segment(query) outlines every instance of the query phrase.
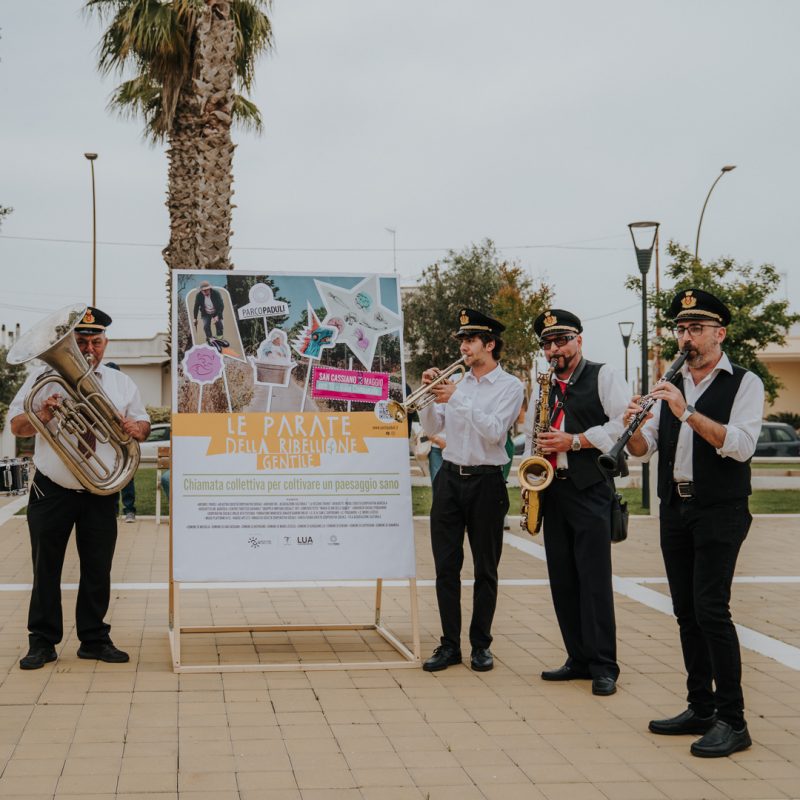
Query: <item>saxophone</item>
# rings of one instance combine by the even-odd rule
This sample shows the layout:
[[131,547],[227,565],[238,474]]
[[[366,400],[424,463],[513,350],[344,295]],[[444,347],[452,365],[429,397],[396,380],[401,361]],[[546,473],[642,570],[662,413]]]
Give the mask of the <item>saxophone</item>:
[[540,388],[540,393],[537,417],[532,430],[531,455],[522,461],[518,469],[518,477],[522,493],[521,497],[522,503],[520,524],[522,529],[535,536],[540,530],[542,518],[542,505],[539,493],[550,485],[554,477],[554,470],[552,465],[542,454],[537,444],[537,436],[550,430],[550,415],[549,400],[553,373],[557,364],[557,357],[550,361],[548,370],[536,378]]

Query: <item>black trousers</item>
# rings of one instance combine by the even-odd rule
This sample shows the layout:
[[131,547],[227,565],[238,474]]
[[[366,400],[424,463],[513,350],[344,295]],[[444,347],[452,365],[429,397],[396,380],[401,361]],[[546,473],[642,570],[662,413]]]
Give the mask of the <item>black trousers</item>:
[[44,642],[54,645],[63,639],[63,618],[61,598],[61,576],[67,545],[74,525],[76,532],[76,543],[80,564],[80,577],[76,608],[76,624],[78,637],[82,643],[100,643],[109,641],[110,626],[104,622],[110,599],[110,574],[117,534],[116,518],[118,494],[103,496],[63,488],[38,472],[31,487],[27,516],[31,542],[33,569],[33,586],[29,608],[28,625],[30,643]]
[[443,634],[440,642],[460,650],[461,622],[461,572],[464,556],[464,533],[466,529],[474,564],[473,610],[469,633],[472,648],[488,648],[492,642],[491,627],[497,602],[498,568],[502,550],[504,521],[509,505],[508,493],[501,471],[464,477],[443,468],[436,474],[430,520],[432,548],[436,572],[436,591]]
[[715,505],[701,506],[696,500],[686,501],[674,497],[661,503],[660,518],[661,547],[672,598],[674,612],[678,622],[687,680],[689,707],[702,716],[709,716],[716,708],[718,717],[738,729],[744,724],[744,704],[741,683],[741,657],[738,639],[730,613],[731,586],[738,554],[752,521],[746,498]]
[[610,530],[612,493],[609,483],[602,481],[582,490],[577,490],[571,478],[554,480],[544,492],[543,527],[548,572],[555,611],[568,656],[566,663],[581,671],[588,670],[593,677],[618,677],[619,671],[616,655],[616,629],[613,596]]

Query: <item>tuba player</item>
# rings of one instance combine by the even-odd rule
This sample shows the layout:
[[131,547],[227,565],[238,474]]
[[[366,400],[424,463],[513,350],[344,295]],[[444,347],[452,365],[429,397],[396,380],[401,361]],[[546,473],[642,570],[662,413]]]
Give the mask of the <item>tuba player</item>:
[[[110,574],[116,539],[118,494],[100,495],[87,492],[48,442],[39,435],[24,411],[24,401],[35,381],[45,370],[30,374],[9,407],[10,428],[15,436],[26,437],[35,435],[34,461],[36,474],[32,482],[27,513],[33,561],[33,586],[28,615],[29,651],[19,662],[22,670],[38,669],[57,658],[55,647],[63,638],[63,622],[60,581],[67,544],[74,525],[80,564],[80,579],[76,607],[76,625],[80,646],[76,654],[82,659],[95,659],[111,663],[123,663],[129,660],[128,654],[116,648],[109,635],[110,627],[104,620],[110,600]],[[150,423],[137,387],[128,376],[101,364],[107,344],[106,327],[111,324],[111,317],[98,309],[89,307],[74,332],[78,347],[90,363],[104,391],[123,417],[121,425],[126,433],[141,443],[149,433]],[[53,418],[53,409],[62,399],[56,392],[45,398],[33,411],[47,425]],[[99,457],[104,444],[98,442],[94,445]],[[47,394],[47,384],[39,393]]]

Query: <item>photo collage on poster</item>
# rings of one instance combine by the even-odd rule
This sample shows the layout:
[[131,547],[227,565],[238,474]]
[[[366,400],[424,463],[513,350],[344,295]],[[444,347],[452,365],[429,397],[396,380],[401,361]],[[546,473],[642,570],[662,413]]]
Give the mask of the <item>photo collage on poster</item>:
[[396,279],[376,276],[322,276],[204,271],[176,273],[178,371],[176,409],[178,413],[361,411],[376,408],[380,416],[388,399],[403,400],[402,328]]

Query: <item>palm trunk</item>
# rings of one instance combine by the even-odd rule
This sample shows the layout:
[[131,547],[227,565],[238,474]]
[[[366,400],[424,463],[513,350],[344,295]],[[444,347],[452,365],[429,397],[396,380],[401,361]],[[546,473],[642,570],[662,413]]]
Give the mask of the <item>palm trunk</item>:
[[169,134],[168,167],[168,195],[166,203],[170,218],[170,241],[162,253],[169,269],[195,269],[199,264],[197,249],[197,202],[200,174],[195,153],[195,143],[200,129],[196,112],[197,100],[193,95],[191,78],[181,93],[172,129]]
[[233,183],[232,164],[234,148],[230,134],[234,93],[233,88],[235,72],[235,25],[231,17],[229,0],[208,0],[197,28],[198,41],[197,48],[198,77],[194,82],[198,100],[200,135],[195,141],[199,177],[196,212],[197,267],[205,269],[231,269],[230,252]]

